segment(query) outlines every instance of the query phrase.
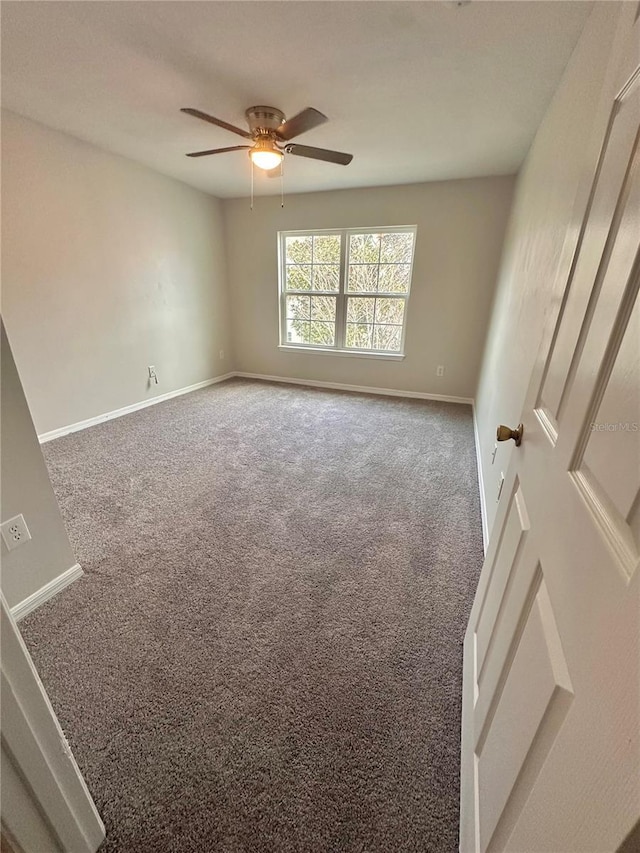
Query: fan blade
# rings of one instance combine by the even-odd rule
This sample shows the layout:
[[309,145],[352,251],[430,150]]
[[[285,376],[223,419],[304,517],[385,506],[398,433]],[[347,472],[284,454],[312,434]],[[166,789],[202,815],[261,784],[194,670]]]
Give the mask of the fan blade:
[[235,146],[216,149],[213,149],[190,153],[185,156],[192,157],[200,157],[209,155],[222,153],[239,150],[249,149],[252,147],[247,145],[240,146]]
[[277,128],[275,132],[278,137],[283,140],[288,140],[302,134],[311,129],[328,121],[326,116],[314,108],[308,107],[293,117]]
[[336,151],[296,144],[290,144],[285,147],[285,152],[289,154],[330,162],[342,165],[347,165],[353,160],[353,155]]
[[203,120],[244,137],[248,139],[253,139],[252,134],[220,119],[214,117],[194,108],[181,108],[182,112]]

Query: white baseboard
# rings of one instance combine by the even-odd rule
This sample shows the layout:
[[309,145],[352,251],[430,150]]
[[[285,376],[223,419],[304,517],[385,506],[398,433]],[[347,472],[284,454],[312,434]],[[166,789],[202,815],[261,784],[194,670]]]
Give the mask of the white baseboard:
[[352,385],[339,383],[300,379],[242,372],[230,372],[223,375],[120,408],[85,420],[40,434],[38,437],[41,444],[113,419],[185,394],[237,377],[288,384],[292,384],[370,394],[441,401],[473,405],[473,398],[433,394],[420,392]]
[[243,372],[236,372],[234,376],[286,384],[291,384],[368,394],[449,402],[473,405],[473,398],[433,394],[421,392],[354,385],[340,383],[300,379]]
[[79,422],[44,433],[38,436],[41,444],[74,432],[80,431],[103,422],[111,420],[144,408],[149,407],[178,396],[189,393],[208,386],[222,382],[235,376],[234,371],[229,373],[154,397]]
[[18,604],[11,608],[11,614],[17,622],[57,594],[85,573],[79,564],[75,564],[22,601]]
[[[479,439],[473,398],[413,391],[355,385],[244,372],[233,371],[226,374],[155,397],[64,427],[39,435],[40,444],[57,438],[159,403],[164,401],[235,377],[320,388],[377,395],[458,403],[472,406],[482,523],[483,540],[485,552],[488,544],[488,533],[485,494],[480,457]],[[58,589],[57,585],[51,595],[64,587],[67,583],[63,583]],[[30,599],[16,606],[21,609]],[[42,602],[39,598],[31,609]],[[26,615],[28,609],[20,614]],[[57,584],[58,578],[52,584]],[[40,592],[34,595],[39,596]]]
[[484,553],[486,554],[488,546],[489,536],[486,506],[486,496],[483,477],[480,442],[476,416],[475,403],[473,406],[473,417],[474,435],[476,455],[478,481],[480,500],[482,529]]

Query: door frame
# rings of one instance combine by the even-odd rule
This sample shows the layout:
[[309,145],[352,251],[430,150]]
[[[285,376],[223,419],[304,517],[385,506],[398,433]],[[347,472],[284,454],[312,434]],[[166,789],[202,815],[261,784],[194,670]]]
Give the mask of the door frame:
[[[10,763],[19,775],[7,774],[21,781],[12,790],[16,798],[21,798],[28,813],[34,806],[42,817],[41,831],[51,838],[51,852],[60,850],[76,853],[94,853],[105,837],[105,828],[67,741],[3,594],[0,591],[1,609],[1,670],[2,704],[1,712],[3,760]],[[22,816],[11,810],[1,815],[3,835],[7,836],[25,853],[36,853],[30,840],[33,836]],[[11,803],[19,801],[11,796]]]

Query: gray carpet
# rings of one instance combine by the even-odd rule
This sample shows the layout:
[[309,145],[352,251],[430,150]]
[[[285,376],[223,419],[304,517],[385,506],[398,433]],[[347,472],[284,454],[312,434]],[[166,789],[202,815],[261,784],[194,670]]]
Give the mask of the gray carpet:
[[462,639],[483,557],[471,414],[469,406],[349,394],[239,380],[232,380],[60,439],[43,447],[78,559],[87,575],[22,622],[22,631],[108,830],[104,851],[126,853],[256,852],[457,851]]

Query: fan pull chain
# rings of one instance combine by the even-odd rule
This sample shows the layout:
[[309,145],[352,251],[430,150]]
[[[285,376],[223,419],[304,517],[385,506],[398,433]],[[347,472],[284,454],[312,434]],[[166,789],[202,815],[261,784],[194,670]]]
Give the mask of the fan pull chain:
[[281,208],[284,208],[284,157],[281,161],[280,166],[281,190]]
[[253,161],[250,157],[251,169],[251,192],[250,209],[253,210],[254,196],[254,166]]

